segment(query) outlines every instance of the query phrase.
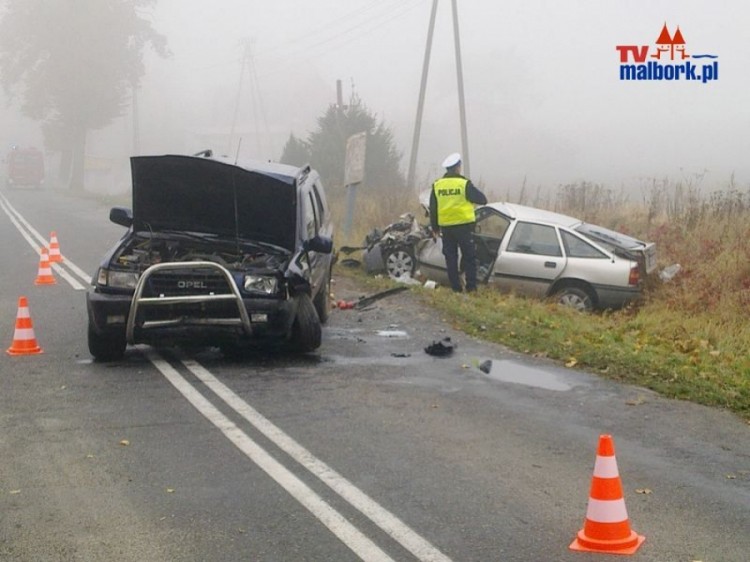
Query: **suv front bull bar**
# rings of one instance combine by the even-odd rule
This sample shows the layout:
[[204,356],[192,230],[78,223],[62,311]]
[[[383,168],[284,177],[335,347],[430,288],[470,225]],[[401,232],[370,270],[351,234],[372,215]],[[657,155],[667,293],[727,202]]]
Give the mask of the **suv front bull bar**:
[[[200,303],[222,301],[234,301],[238,309],[238,318],[205,318],[192,320],[192,324],[238,326],[242,327],[247,335],[252,336],[252,329],[249,317],[238,288],[231,273],[224,267],[217,263],[208,261],[196,261],[192,262],[174,262],[154,264],[145,270],[140,277],[135,288],[126,325],[126,341],[131,345],[135,343],[134,338],[135,325],[139,307],[160,306],[178,304]],[[232,294],[187,295],[177,296],[143,297],[144,288],[149,277],[155,273],[167,270],[183,270],[189,268],[202,268],[216,270],[225,278]],[[184,323],[184,317],[167,320],[144,321],[140,328],[147,329],[157,327],[176,326]]]

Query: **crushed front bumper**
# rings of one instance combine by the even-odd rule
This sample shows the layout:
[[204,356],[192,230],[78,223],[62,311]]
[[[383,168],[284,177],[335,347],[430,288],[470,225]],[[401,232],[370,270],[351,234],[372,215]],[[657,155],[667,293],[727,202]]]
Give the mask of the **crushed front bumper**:
[[[227,342],[246,342],[269,339],[287,339],[295,314],[295,300],[286,298],[250,297],[241,295],[231,272],[217,263],[205,261],[175,262],[155,264],[146,269],[140,277],[132,296],[91,291],[86,294],[90,325],[99,334],[124,334],[127,343],[167,344],[175,342],[217,345]],[[169,291],[154,291],[155,280],[165,274],[188,275],[199,271],[203,277],[212,277],[211,288],[196,291],[173,294]]]

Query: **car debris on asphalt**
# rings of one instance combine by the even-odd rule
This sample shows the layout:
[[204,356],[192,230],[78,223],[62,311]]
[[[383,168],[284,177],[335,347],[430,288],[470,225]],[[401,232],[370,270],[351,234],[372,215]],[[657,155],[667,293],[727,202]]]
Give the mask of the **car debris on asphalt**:
[[455,346],[452,342],[450,337],[447,337],[439,341],[433,341],[433,343],[426,347],[424,349],[427,354],[438,357],[444,357],[449,356],[453,353]]
[[490,373],[492,369],[492,360],[486,360],[481,363],[478,365],[479,370],[486,374]]
[[337,308],[345,310],[348,309],[353,309],[362,310],[376,302],[382,299],[404,291],[409,289],[405,286],[399,286],[379,292],[369,296],[361,296],[358,300],[354,301],[338,300],[336,303]]

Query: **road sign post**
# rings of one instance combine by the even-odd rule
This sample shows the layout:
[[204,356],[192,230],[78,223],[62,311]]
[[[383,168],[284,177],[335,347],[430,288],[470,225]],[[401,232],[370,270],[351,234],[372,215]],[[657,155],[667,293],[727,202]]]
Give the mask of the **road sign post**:
[[350,234],[355,210],[356,198],[356,190],[361,185],[364,180],[364,175],[367,132],[361,132],[351,136],[347,139],[345,165],[345,183],[347,194],[347,206],[344,227],[344,239],[348,238]]

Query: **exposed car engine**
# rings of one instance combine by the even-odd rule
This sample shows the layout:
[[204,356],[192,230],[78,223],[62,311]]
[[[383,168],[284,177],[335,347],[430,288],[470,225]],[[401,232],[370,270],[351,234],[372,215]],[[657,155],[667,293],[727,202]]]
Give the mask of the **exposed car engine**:
[[271,249],[256,243],[246,243],[236,244],[233,240],[219,246],[213,238],[209,243],[198,240],[175,238],[161,238],[136,236],[130,243],[125,246],[115,258],[117,264],[142,271],[154,264],[172,262],[208,261],[217,263],[230,270],[271,269],[283,269],[289,258],[288,252],[280,248]]

